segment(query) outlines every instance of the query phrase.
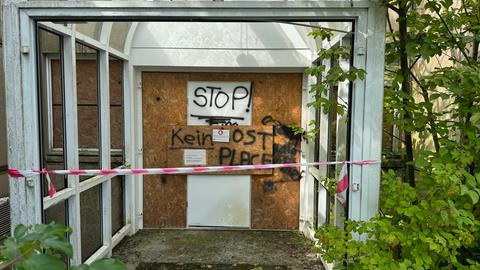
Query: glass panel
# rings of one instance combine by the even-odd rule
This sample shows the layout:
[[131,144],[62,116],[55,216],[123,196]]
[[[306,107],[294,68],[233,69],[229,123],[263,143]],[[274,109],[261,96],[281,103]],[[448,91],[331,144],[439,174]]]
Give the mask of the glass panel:
[[112,57],[110,56],[109,65],[110,102],[110,123],[111,145],[111,167],[114,168],[118,167],[124,164],[124,119],[123,96],[123,65],[122,61]]
[[124,46],[126,37],[128,33],[131,23],[129,22],[113,22],[112,28],[110,36],[110,45],[111,47],[123,52],[124,50]]
[[[52,206],[44,211],[45,217],[44,223],[48,224],[49,223],[54,222],[57,224],[62,224],[68,226],[68,218],[67,220],[68,214],[68,200],[59,203],[53,206]],[[62,258],[65,263],[68,264],[68,257],[62,254]]]
[[[65,163],[64,138],[64,109],[63,105],[64,99],[64,95],[62,83],[61,52],[61,37],[55,34],[40,28],[38,30],[38,56],[39,78],[39,94],[41,113],[42,153],[42,168],[53,169],[64,169],[66,165]],[[66,177],[59,175],[50,175],[57,191],[64,189],[66,186]],[[43,182],[43,195],[48,197],[48,189],[45,179]]]
[[63,201],[45,210],[45,223],[47,224],[53,222],[57,223],[58,224],[68,225],[67,216],[67,212],[68,206],[67,208],[68,201]]
[[90,37],[94,39],[99,40],[101,31],[102,23],[100,22],[86,22],[84,23],[76,23],[76,31]]
[[[97,63],[98,55],[98,51],[77,42],[76,47],[77,99],[78,135],[79,157],[79,169],[96,169],[100,168],[100,161],[99,148],[100,144],[99,113],[98,67]],[[86,180],[89,176],[81,176],[80,181]]]
[[[349,112],[349,104],[350,82],[342,82],[334,86],[330,92],[330,101],[338,106],[333,106],[330,115],[331,130],[330,147],[331,150],[329,158],[331,160],[342,161],[348,159],[349,130],[348,126],[349,122],[347,113],[340,114],[334,109],[337,107],[343,107],[345,112]],[[347,214],[348,194],[346,198],[342,198],[336,195],[333,204],[335,216],[334,223],[338,227],[343,228]],[[350,70],[350,59],[346,58],[336,58],[332,60],[332,66],[336,65],[341,67],[344,70]],[[334,166],[330,166],[329,171],[330,177],[334,177],[338,179],[343,166],[344,165],[338,165]],[[351,41],[348,36],[341,39],[339,46],[346,47],[351,45]]]
[[84,261],[89,258],[92,254],[102,246],[102,219],[101,186],[96,186],[81,193],[80,196],[81,228],[81,239],[82,261]]
[[125,224],[124,205],[124,182],[125,176],[116,176],[111,179],[111,199],[112,225],[112,235],[119,231]]
[[[7,168],[6,164],[5,167],[0,167],[0,199],[3,198],[5,198],[9,196],[9,186],[8,177],[6,173]],[[4,170],[4,171],[2,170],[3,168]]]
[[[123,77],[122,73],[123,64],[121,60],[110,57],[109,65],[110,79],[110,122],[111,144],[111,167],[114,168],[118,167],[124,164],[124,118],[123,95]],[[114,234],[125,225],[124,210],[124,182],[125,176],[118,176],[111,179],[111,185],[112,220],[112,233]]]

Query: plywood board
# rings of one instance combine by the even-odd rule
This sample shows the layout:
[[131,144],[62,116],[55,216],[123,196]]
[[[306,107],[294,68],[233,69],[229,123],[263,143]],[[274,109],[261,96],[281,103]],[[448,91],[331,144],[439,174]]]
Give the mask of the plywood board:
[[[206,153],[206,162],[202,165],[215,166],[244,165],[272,164],[273,160],[273,146],[274,142],[272,126],[257,126],[253,127],[237,126],[225,126],[221,127],[215,126],[172,126],[170,129],[170,136],[167,155],[167,162],[169,167],[182,167],[190,165],[184,163],[185,149],[205,149]],[[272,169],[264,170],[237,171],[214,173],[215,174],[247,174],[251,175],[258,174],[272,174]],[[228,138],[229,142],[217,142],[213,139],[214,131],[229,134]]]
[[[270,73],[176,73],[143,72],[142,77],[144,167],[164,167],[168,165],[168,153],[169,133],[172,125],[187,126],[187,94],[186,89],[188,81],[252,81],[254,85],[252,100],[252,126],[268,126],[273,127],[274,136],[273,155],[273,162],[300,162],[300,140],[288,132],[288,125],[301,125],[301,104],[302,74]],[[298,229],[299,219],[299,202],[300,190],[299,179],[300,173],[297,169],[274,170],[272,175],[252,175],[252,229]],[[144,224],[145,228],[160,227],[186,227],[186,175],[172,175],[170,176],[144,176]],[[269,115],[274,121],[262,122]]]
[[[78,106],[79,142],[79,148],[98,148],[98,122],[99,120],[97,96],[97,62],[94,60],[77,60],[77,96]],[[122,62],[118,60],[109,60],[110,85],[110,94],[111,124],[110,129],[112,144],[112,149],[119,149],[123,147],[123,108],[122,95],[123,91],[122,72]],[[51,59],[51,66],[52,107],[53,115],[53,146],[56,148],[63,148],[62,92],[61,87],[61,69],[59,60]]]

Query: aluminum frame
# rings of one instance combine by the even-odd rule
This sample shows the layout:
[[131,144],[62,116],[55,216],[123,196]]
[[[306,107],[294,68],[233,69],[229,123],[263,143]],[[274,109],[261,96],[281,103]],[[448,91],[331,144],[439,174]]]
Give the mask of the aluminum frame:
[[[198,1],[190,2],[146,1],[33,1],[4,0],[4,57],[6,83],[7,119],[9,151],[8,156],[10,168],[37,168],[39,164],[39,138],[37,101],[35,35],[35,25],[37,20],[58,21],[81,21],[92,20],[113,21],[117,20],[140,21],[248,21],[263,20],[286,21],[338,20],[355,20],[354,66],[365,69],[367,73],[365,80],[354,81],[350,160],[380,159],[381,155],[385,21],[386,10],[378,2],[370,1],[254,1],[222,2]],[[93,46],[101,52],[100,74],[108,74],[108,53],[124,60],[125,114],[125,160],[134,166],[142,165],[135,144],[141,137],[133,128],[134,118],[133,109],[141,104],[134,92],[134,74],[127,50],[120,52],[109,47],[104,39],[94,40],[68,29],[61,30],[52,26],[64,36],[65,88],[66,99],[65,103],[67,124],[64,129],[71,142],[66,145],[68,169],[78,168],[75,55],[75,43],[76,39]],[[349,212],[350,219],[366,220],[374,216],[378,211],[380,164],[367,166],[353,166],[350,175],[350,182],[360,185],[359,191],[350,191]],[[23,181],[10,178],[12,227],[20,223],[31,224],[40,223],[43,209],[40,188],[40,177],[36,176]],[[103,245],[87,262],[111,254],[112,246],[120,241],[123,235],[135,233],[141,226],[142,183],[129,175],[125,181],[125,209],[127,226],[123,228],[114,237],[105,233],[112,229],[109,223],[102,225],[104,240]],[[81,189],[78,176],[68,176],[68,187],[57,200],[67,199],[69,203],[69,225],[74,229],[70,239],[76,253],[71,260],[72,265],[81,263],[80,201],[79,196]],[[101,138],[102,150],[106,150],[105,140],[109,141],[110,135],[108,130]],[[99,178],[97,183],[109,189],[109,179]],[[108,116],[101,116],[101,124],[108,127]],[[44,205],[53,205],[50,200],[43,198]],[[108,217],[110,209],[104,209],[103,218]],[[103,153],[102,164],[106,164],[107,157]],[[110,195],[102,192],[103,201]],[[108,87],[108,82],[101,85],[102,90]]]

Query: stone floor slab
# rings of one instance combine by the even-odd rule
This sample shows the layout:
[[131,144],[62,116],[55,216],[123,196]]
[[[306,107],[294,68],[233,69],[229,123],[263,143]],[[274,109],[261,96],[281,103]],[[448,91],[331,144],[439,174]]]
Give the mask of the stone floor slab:
[[315,254],[311,252],[311,244],[297,232],[285,231],[268,231],[204,230],[169,230],[151,229],[140,231],[136,234],[123,240],[113,251],[113,257],[124,261],[130,270],[149,270],[153,269],[166,270],[184,270],[199,269],[222,270],[249,270],[259,266],[266,270],[305,269],[313,270],[324,269],[316,258]]

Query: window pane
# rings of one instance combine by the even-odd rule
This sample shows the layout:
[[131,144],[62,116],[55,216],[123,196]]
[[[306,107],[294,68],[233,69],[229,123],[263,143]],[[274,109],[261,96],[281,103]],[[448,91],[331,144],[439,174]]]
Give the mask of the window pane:
[[110,46],[120,51],[124,51],[124,46],[127,34],[128,34],[131,23],[132,22],[113,22],[110,38],[109,43],[110,41]]
[[[109,65],[110,87],[110,122],[111,144],[111,167],[114,168],[118,167],[124,164],[124,119],[123,92],[122,61],[114,58],[110,57]],[[114,234],[125,225],[124,202],[124,176],[119,176],[112,178],[111,183],[112,222],[112,233]]]
[[111,167],[114,168],[118,167],[124,164],[124,118],[123,95],[122,61],[112,57],[110,57],[109,64],[109,73],[110,81],[109,79],[110,89],[110,123],[111,145]]
[[[52,206],[44,211],[45,217],[45,221],[43,222],[47,224],[53,222],[57,224],[62,224],[68,226],[68,218],[67,220],[68,215],[67,210],[68,212],[68,200],[66,200]],[[64,255],[62,255],[62,259],[67,265],[68,263],[68,257]]]
[[124,208],[124,182],[125,176],[116,176],[111,179],[111,199],[112,225],[112,235],[119,231],[125,224],[124,219],[125,221]]
[[85,191],[80,194],[81,229],[81,238],[82,260],[83,262],[87,259],[97,250],[102,246],[102,219],[101,186],[97,186]]
[[[64,93],[62,84],[61,51],[61,38],[60,36],[39,28],[38,31],[38,56],[39,78],[39,94],[41,113],[42,153],[42,162],[41,167],[49,169],[65,169],[64,132],[64,109],[63,105],[64,99]],[[50,175],[57,191],[66,187],[66,177],[59,175]],[[48,188],[45,179],[43,179],[43,195],[48,197]]]
[[100,22],[86,22],[82,23],[77,23],[76,26],[76,31],[90,37],[94,39],[99,40],[101,31],[102,23]]
[[45,210],[45,223],[49,223],[54,222],[58,224],[68,225],[67,216],[67,205],[68,201],[63,201]]
[[[340,114],[335,110],[336,106],[332,106],[331,117],[331,130],[332,132],[330,145],[331,153],[330,161],[340,161],[347,160],[349,155],[348,150],[349,136],[348,131],[349,119],[348,121],[349,102],[350,82],[341,82],[331,88],[330,95],[331,103],[343,108],[346,113]],[[334,207],[335,219],[334,224],[343,229],[347,214],[347,210],[348,198],[342,198],[338,196],[335,196]],[[339,58],[332,59],[332,66],[336,65],[339,66],[344,70],[350,70],[350,59],[341,57]],[[344,165],[336,165],[334,166],[330,166],[330,173],[331,177],[338,178],[343,166]],[[348,36],[341,39],[339,46],[344,47],[351,46],[351,41]]]
[[[98,67],[97,63],[98,55],[98,51],[77,42],[76,47],[77,97],[78,136],[79,155],[80,169],[100,169],[99,147],[100,145],[99,122],[98,73]],[[80,181],[86,180],[89,176],[81,176]]]

